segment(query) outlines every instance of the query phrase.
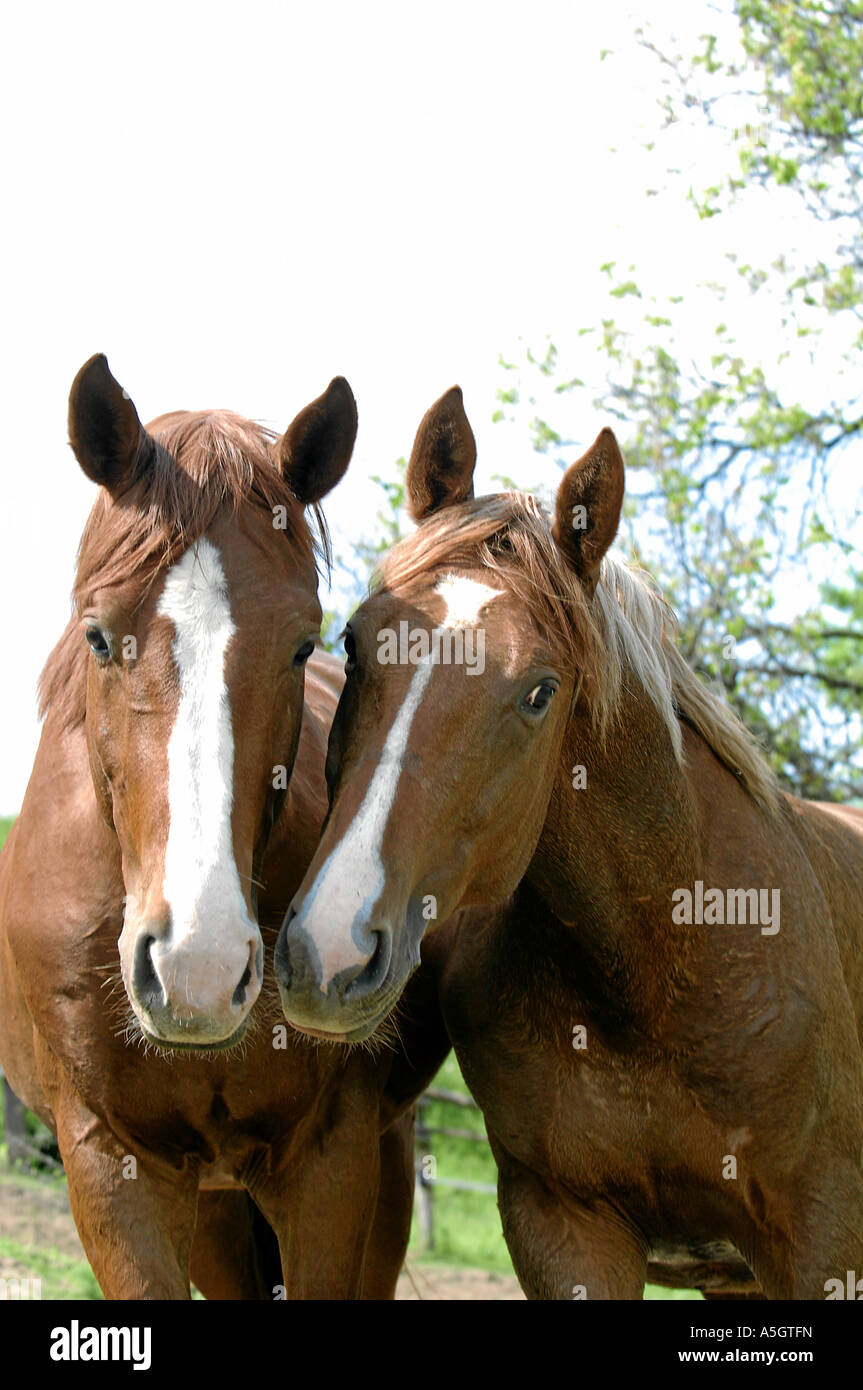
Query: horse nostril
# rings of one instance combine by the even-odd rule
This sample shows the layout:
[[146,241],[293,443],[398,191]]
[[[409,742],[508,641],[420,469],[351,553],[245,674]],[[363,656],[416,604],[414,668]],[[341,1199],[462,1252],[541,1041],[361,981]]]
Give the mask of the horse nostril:
[[248,963],[238,984],[233,994],[231,1002],[233,1007],[242,1007],[246,1002],[246,990],[253,976],[254,969],[259,977],[262,969],[263,949],[262,943],[253,943],[251,949]]
[[251,969],[247,966],[236,988],[232,997],[232,1006],[242,1006],[245,1002],[245,993],[246,987],[251,979]]
[[377,977],[379,967],[384,943],[384,933],[381,931],[375,931],[375,948],[371,956],[366,965],[364,973],[373,979]]
[[356,970],[353,976],[344,984],[343,999],[349,996],[355,999],[372,992],[381,986],[389,970],[392,954],[392,936],[389,927],[380,927],[370,931],[375,939],[374,949],[364,965]]
[[141,934],[135,946],[133,965],[133,982],[136,993],[143,998],[149,996],[155,999],[161,999],[163,993],[157,975],[152,956],[152,949],[157,938],[149,934]]

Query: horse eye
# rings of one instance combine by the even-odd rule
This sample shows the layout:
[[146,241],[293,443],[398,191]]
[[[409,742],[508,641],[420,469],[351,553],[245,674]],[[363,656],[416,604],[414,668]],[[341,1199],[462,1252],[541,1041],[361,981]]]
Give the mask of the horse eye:
[[108,642],[104,635],[98,627],[92,625],[85,628],[85,636],[91,650],[96,657],[102,660],[107,659],[110,655],[110,647]]
[[556,692],[557,687],[549,682],[541,682],[526,696],[523,702],[524,707],[532,713],[539,713],[547,707]]
[[344,644],[346,656],[346,671],[351,671],[356,667],[357,661],[357,654],[355,638],[351,630],[347,629],[344,634]]
[[301,668],[308,660],[315,649],[315,645],[313,641],[306,641],[298,650],[294,657],[293,664],[295,668]]

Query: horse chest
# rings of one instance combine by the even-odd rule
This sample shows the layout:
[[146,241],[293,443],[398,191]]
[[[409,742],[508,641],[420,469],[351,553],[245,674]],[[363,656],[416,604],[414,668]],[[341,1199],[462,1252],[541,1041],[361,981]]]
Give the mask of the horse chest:
[[488,1129],[513,1157],[535,1171],[585,1190],[617,1180],[626,1169],[640,1173],[660,1111],[662,1083],[645,1067],[622,1061],[599,1048],[581,1047],[582,1034],[569,1025],[561,1037],[527,1034],[505,1021],[453,1040],[467,1083],[484,1113]]
[[554,1187],[587,1202],[614,1192],[645,1229],[656,1233],[677,1232],[678,1214],[694,1192],[723,1191],[717,1155],[727,1154],[735,1136],[708,1118],[687,1080],[661,1051],[644,1049],[635,1036],[622,1036],[574,989],[553,988],[547,974],[518,968],[519,958],[490,933],[485,939],[463,933],[450,955],[440,995],[446,1024],[469,1088],[482,1109],[490,1136],[510,1157]]

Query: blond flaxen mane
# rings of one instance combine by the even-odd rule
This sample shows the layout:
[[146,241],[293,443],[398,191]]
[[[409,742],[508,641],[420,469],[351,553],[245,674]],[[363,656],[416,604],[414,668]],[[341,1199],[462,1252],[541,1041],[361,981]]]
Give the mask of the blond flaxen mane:
[[732,710],[704,686],[680,654],[676,642],[676,622],[673,612],[646,574],[607,553],[592,602],[551,535],[551,521],[534,496],[509,491],[442,509],[421,523],[415,533],[398,543],[383,562],[374,586],[393,590],[443,566],[481,566],[497,577],[516,596],[574,676],[599,737],[604,739],[615,722],[626,680],[634,675],[661,717],[679,762],[684,758],[680,718],[691,724],[758,803],[770,811],[779,804],[777,782],[762,752]]
[[71,619],[48,660],[39,681],[39,713],[43,716],[50,710],[66,728],[84,720],[87,652],[80,630],[80,612],[95,592],[135,579],[140,582],[142,600],[155,578],[206,532],[223,506],[238,512],[244,504],[271,511],[277,506],[284,507],[284,535],[297,551],[298,563],[330,565],[329,541],[321,512],[314,506],[317,529],[314,534],[280,469],[274,452],[275,432],[226,410],[196,412],[174,412],[161,416],[150,425],[139,456],[141,469],[137,480],[116,502],[101,488],[80,539]]

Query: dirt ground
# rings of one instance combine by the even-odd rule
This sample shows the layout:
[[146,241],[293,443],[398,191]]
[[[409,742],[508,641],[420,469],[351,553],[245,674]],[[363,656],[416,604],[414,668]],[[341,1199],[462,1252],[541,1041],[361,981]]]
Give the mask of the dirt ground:
[[[86,1260],[69,1208],[65,1185],[61,1183],[24,1181],[5,1174],[0,1184],[0,1235],[17,1245],[43,1250],[53,1248],[71,1259]],[[408,1261],[400,1277],[397,1293],[397,1300],[517,1300],[523,1297],[515,1277],[488,1273],[482,1270]],[[28,1278],[32,1272],[25,1261],[0,1254],[0,1278]]]

